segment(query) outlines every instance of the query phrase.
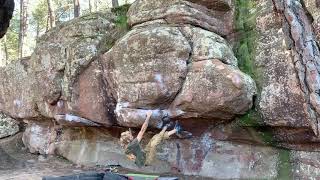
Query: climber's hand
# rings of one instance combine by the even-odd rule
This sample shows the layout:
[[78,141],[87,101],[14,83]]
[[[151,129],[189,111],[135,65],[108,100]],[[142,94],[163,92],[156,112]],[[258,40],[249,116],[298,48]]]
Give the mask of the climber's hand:
[[150,109],[147,113],[147,118],[150,118],[152,114],[152,111]]

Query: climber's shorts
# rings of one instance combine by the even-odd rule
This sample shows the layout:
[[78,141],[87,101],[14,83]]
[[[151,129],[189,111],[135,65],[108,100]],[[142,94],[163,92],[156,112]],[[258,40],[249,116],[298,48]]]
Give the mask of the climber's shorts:
[[146,158],[146,154],[142,148],[138,140],[136,139],[133,140],[133,141],[129,143],[125,153],[128,154],[132,154],[136,156],[135,163],[138,167],[141,167],[145,165]]

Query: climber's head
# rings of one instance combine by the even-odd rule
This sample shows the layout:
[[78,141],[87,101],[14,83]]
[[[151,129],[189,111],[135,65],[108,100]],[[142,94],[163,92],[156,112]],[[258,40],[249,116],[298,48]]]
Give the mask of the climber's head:
[[[122,148],[126,149],[129,143],[133,141],[134,138],[130,130],[126,131],[122,133],[121,132],[120,140],[120,144]],[[133,161],[134,161],[136,157],[132,154],[128,154],[127,157],[129,159]]]
[[134,138],[130,130],[127,131],[123,132],[122,131],[120,138],[120,144],[122,148],[127,148],[128,144],[132,141],[133,141]]

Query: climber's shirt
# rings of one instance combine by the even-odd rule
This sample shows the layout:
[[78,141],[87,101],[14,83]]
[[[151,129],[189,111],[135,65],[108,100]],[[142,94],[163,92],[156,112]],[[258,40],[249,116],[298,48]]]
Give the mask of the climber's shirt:
[[135,160],[135,164],[139,167],[141,167],[145,165],[146,159],[146,154],[143,150],[138,140],[137,139],[133,139],[135,140],[131,141],[128,145],[125,153],[127,154],[131,154],[135,155],[136,159]]
[[139,167],[141,167],[145,165],[151,165],[155,160],[156,153],[157,149],[157,146],[162,143],[163,140],[169,139],[169,135],[168,132],[161,132],[158,134],[154,135],[147,145],[144,152],[138,140],[136,139],[135,139],[131,142],[128,145],[125,153],[128,154],[132,154],[136,157],[135,162],[135,164]]

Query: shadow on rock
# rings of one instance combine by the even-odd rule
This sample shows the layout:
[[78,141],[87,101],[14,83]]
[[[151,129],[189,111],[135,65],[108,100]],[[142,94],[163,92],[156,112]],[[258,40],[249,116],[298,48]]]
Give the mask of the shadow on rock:
[[4,149],[0,147],[0,170],[7,170],[12,169],[23,168],[27,165],[26,164],[25,162],[14,158],[4,151]]

